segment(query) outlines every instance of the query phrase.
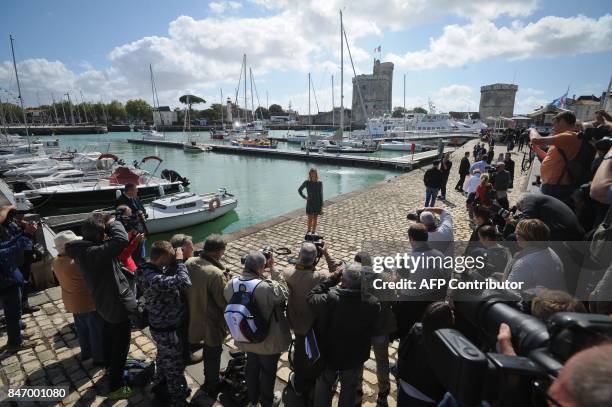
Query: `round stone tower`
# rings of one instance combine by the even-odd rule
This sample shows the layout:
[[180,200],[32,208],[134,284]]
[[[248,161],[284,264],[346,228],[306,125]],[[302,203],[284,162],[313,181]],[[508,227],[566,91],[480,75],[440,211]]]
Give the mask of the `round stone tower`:
[[498,83],[481,87],[481,95],[480,99],[479,112],[481,120],[486,121],[488,117],[496,117],[500,116],[507,117],[512,117],[514,113],[515,96],[519,86],[512,84],[502,84]]

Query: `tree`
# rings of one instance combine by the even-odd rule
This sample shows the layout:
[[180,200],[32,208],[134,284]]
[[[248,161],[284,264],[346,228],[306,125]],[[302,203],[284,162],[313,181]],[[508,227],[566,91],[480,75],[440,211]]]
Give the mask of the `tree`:
[[404,116],[404,114],[408,112],[405,108],[400,106],[396,106],[393,110],[392,117],[396,118],[400,118]]
[[416,113],[420,113],[427,114],[427,110],[421,107],[415,107],[414,109],[413,107],[413,112]]
[[19,123],[23,121],[23,113],[21,107],[16,104],[2,102],[4,103],[0,103],[0,111],[4,116],[4,122],[1,118],[0,123]]
[[110,121],[121,121],[127,117],[127,113],[125,108],[123,104],[116,100],[112,100],[106,107],[107,114]]
[[151,119],[152,107],[145,100],[141,99],[136,99],[132,100],[128,100],[126,103],[125,108],[127,114],[132,120],[139,121],[145,121]]
[[255,110],[255,114],[257,118],[260,118],[269,119],[270,115],[270,114],[269,110],[263,107],[259,107]]
[[276,104],[273,104],[269,106],[269,113],[272,115],[282,115],[284,114],[284,110],[283,109],[280,105]]

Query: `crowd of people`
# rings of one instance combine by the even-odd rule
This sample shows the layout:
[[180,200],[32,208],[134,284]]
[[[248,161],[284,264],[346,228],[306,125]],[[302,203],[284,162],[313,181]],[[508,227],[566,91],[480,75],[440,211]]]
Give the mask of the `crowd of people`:
[[[278,268],[273,250],[251,251],[242,258],[243,270],[232,273],[224,261],[227,243],[221,235],[210,235],[197,253],[190,235],[176,234],[168,241],[155,241],[145,254],[146,217],[135,188],[127,186],[114,214],[94,213],[81,225],[80,236],[70,231],[59,232],[54,239],[58,254],[52,263],[67,311],[73,313],[82,358],[106,370],[108,399],[126,399],[135,393],[124,377],[132,330],[147,325],[157,348],[155,377],[151,392],[167,405],[184,406],[191,391],[184,377],[185,365],[202,361],[193,352],[202,347],[204,382],[200,390],[214,399],[225,384],[220,375],[223,347],[229,336],[245,355],[244,372],[248,405],[275,406],[282,400],[275,388],[280,354],[289,351],[291,371],[287,389],[307,405],[332,406],[335,388],[340,384],[339,407],[361,405],[363,395],[364,365],[373,352],[377,382],[377,406],[386,407],[391,390],[391,375],[396,375],[398,406],[451,406],[455,402],[430,363],[431,343],[437,329],[459,327],[452,296],[445,288],[418,290],[386,302],[364,289],[372,279],[372,260],[377,253],[359,252],[353,259],[333,259],[328,241],[303,242],[293,266]],[[612,153],[596,156],[595,151],[603,148],[600,143],[610,142],[612,123],[608,115],[579,130],[572,113],[564,112],[555,117],[552,136],[543,137],[530,129],[528,143],[541,157],[541,193],[523,193],[512,210],[507,190],[514,188],[515,167],[511,152],[495,157],[493,138],[487,147],[478,142],[471,154],[466,151],[458,166],[459,180],[454,189],[465,193],[473,234],[465,247],[458,247],[454,237],[454,221],[449,211],[435,206],[437,199],[446,200],[446,187],[453,164],[447,153],[425,173],[426,203],[406,229],[412,255],[425,258],[462,253],[486,253],[487,266],[478,272],[484,278],[523,282],[523,311],[545,321],[559,311],[612,314],[612,272],[610,253],[596,244],[590,244],[592,261],[599,266],[584,285],[588,295],[577,300],[578,276],[569,272],[566,256],[550,242],[609,242],[612,192]],[[8,335],[7,353],[33,346],[22,334],[21,311],[23,252],[31,249],[37,224],[16,220],[11,206],[0,209],[2,232],[0,243],[1,290]],[[569,359],[548,390],[549,403],[566,406],[603,406],[612,404],[612,390],[604,378],[612,377],[612,344],[601,343],[582,350]],[[307,189],[308,234],[316,233],[316,216],[322,212],[322,187],[315,170],[299,190]],[[497,351],[509,355],[521,354],[513,345],[514,332],[504,323],[499,324]],[[419,269],[410,273],[421,278],[449,278],[444,270]],[[398,340],[397,363],[390,363],[389,345]],[[586,150],[593,152],[591,162],[581,161]],[[589,177],[578,167],[588,164]],[[574,384],[580,381],[589,385],[588,389]],[[384,277],[393,281],[395,273]]]

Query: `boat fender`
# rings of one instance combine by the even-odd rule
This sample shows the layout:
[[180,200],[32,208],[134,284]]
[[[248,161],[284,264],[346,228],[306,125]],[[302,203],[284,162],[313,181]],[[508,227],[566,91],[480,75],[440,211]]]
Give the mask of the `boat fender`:
[[162,185],[159,185],[158,188],[158,192],[160,197],[163,197],[165,195],[165,191]]
[[122,191],[118,189],[116,190],[115,191],[116,199],[119,199],[122,194]]
[[181,192],[181,193],[185,191],[184,186],[181,184],[178,185],[179,192]]
[[[209,209],[210,211],[214,211],[216,209],[220,207],[220,202],[219,198],[213,198],[209,203]],[[216,207],[215,205],[216,203]]]

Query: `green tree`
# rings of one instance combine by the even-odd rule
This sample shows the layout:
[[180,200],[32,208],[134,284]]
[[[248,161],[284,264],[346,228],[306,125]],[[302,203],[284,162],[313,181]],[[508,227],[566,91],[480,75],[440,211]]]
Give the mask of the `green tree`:
[[106,112],[108,116],[108,121],[119,121],[123,120],[127,117],[127,113],[125,108],[123,104],[116,100],[112,100],[106,107]]
[[277,104],[273,104],[269,106],[269,113],[272,115],[283,115],[284,113],[283,107]]
[[400,118],[404,116],[404,114],[408,112],[406,108],[399,106],[395,106],[392,113],[392,117],[396,118]]
[[259,107],[255,110],[255,114],[257,118],[260,118],[269,119],[270,115],[270,114],[269,110],[264,107]]
[[0,111],[4,116],[4,121],[0,119],[0,122],[7,123],[7,124],[12,123],[23,123],[23,115],[21,107],[16,104],[10,103],[0,103]]
[[421,113],[426,114],[428,113],[427,110],[421,107],[415,107],[414,109],[413,107],[413,112],[416,113]]
[[151,116],[152,110],[151,106],[145,100],[141,99],[134,99],[126,101],[125,108],[126,112],[129,118],[133,120],[143,120],[141,121],[151,120]]

